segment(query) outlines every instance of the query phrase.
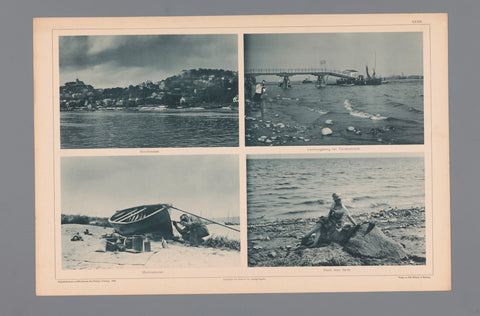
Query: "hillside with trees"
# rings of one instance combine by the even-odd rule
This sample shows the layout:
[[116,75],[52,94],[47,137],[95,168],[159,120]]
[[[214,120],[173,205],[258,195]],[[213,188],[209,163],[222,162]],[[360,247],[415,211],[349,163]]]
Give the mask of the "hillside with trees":
[[73,82],[68,82],[60,87],[60,107],[62,111],[82,109],[93,110],[111,107],[130,108],[165,105],[169,108],[194,107],[215,108],[225,106],[238,106],[238,76],[237,72],[219,69],[193,69],[183,71],[179,74],[157,82],[147,81],[134,86],[98,89],[78,79]]

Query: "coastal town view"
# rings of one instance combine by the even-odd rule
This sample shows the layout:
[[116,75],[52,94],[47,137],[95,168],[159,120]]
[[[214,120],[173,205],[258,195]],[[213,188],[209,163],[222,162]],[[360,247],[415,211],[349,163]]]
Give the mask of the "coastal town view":
[[59,92],[60,128],[61,148],[67,149],[84,148],[151,148],[174,147],[236,147],[239,142],[238,101],[237,39],[235,35],[129,35],[107,36],[63,36],[59,42],[60,83]]
[[60,111],[69,111],[122,110],[126,109],[132,110],[177,109],[186,108],[221,109],[238,109],[238,77],[237,72],[217,69],[192,69],[183,71],[178,75],[154,82],[148,80],[136,85],[131,85],[127,87],[97,88],[78,79],[66,83],[60,87]]

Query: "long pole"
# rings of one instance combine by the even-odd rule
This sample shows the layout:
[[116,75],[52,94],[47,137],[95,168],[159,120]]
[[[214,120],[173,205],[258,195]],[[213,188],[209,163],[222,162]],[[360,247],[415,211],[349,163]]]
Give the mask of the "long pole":
[[213,223],[227,228],[235,231],[240,232],[240,230],[233,228],[228,226],[203,217],[189,212],[187,211],[182,210],[172,206],[170,208],[177,210],[181,212],[183,212],[196,217],[206,220]]

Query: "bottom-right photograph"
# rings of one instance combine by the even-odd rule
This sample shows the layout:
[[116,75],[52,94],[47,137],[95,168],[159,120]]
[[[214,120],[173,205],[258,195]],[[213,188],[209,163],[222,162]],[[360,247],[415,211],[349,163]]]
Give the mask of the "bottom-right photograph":
[[372,153],[368,154],[307,154],[247,155],[247,211],[248,233],[248,267],[327,266],[363,266],[426,265],[425,224],[425,166],[423,153]]

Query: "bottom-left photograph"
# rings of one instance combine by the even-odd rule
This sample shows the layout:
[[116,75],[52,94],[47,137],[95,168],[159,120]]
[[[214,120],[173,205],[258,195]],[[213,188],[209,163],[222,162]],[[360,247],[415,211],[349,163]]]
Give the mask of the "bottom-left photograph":
[[62,270],[116,269],[203,268],[238,267],[240,263],[239,172],[238,155],[161,155],[157,156],[123,156],[61,157],[61,242]]

